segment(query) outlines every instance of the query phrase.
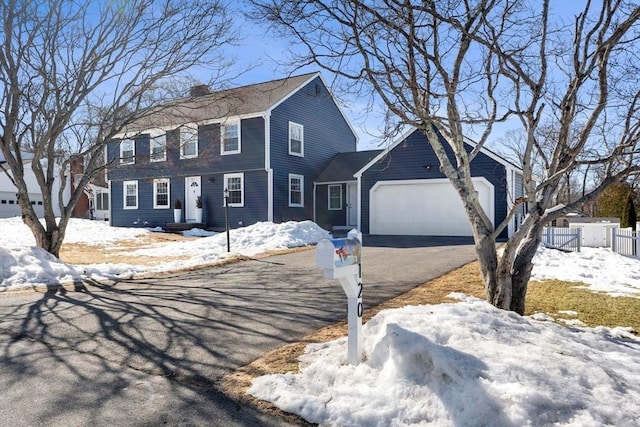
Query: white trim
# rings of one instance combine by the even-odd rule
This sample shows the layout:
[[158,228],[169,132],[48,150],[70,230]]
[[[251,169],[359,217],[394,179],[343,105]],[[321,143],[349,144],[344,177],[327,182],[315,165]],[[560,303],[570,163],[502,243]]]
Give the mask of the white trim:
[[[327,186],[327,209],[331,211],[339,211],[343,209],[342,185],[340,184],[331,184]],[[338,187],[339,189],[340,200],[338,208],[332,208],[331,205],[331,188],[333,187]]]
[[[227,120],[220,124],[220,155],[228,155],[237,154],[241,153],[241,120],[237,120]],[[233,126],[237,127],[237,148],[234,150],[225,150],[224,143],[224,129]]]
[[271,141],[270,137],[271,119],[271,114],[268,112],[263,114],[265,136],[264,141],[265,139],[265,170],[267,174],[267,221],[273,222],[274,204],[273,181],[273,171],[271,168],[270,158],[271,154],[270,145]]
[[362,184],[361,177],[358,177],[357,180],[357,230],[360,231],[362,230],[362,196],[361,198],[362,192]]
[[[507,177],[506,181],[507,197],[507,207],[506,214],[509,214],[514,205],[515,195],[515,182],[514,175],[515,171],[507,169],[506,173]],[[516,215],[513,215],[508,224],[507,229],[508,237],[512,236],[515,230],[515,221]]]
[[[113,224],[112,205],[113,207],[112,198],[112,184],[111,180],[107,180],[107,186],[109,198],[109,205],[108,214],[109,226],[112,226]],[[105,159],[107,158],[106,156]]]
[[[136,143],[135,139],[125,138],[127,139],[121,139],[119,143],[119,164],[124,165],[135,164],[136,156]],[[132,146],[132,153],[133,153],[131,157],[126,158],[130,160],[125,161],[125,158],[123,154],[123,143],[125,142],[130,142]]]
[[[304,175],[292,174],[290,173],[288,176],[288,207],[304,207]],[[292,203],[291,199],[292,189],[291,183],[292,179],[300,179],[300,203]]]
[[[171,205],[171,190],[170,192],[171,183],[169,178],[157,178],[153,180],[153,209],[169,209]],[[157,184],[163,183],[161,182],[166,182],[167,186],[167,205],[157,205]]]
[[[123,195],[123,210],[134,210],[138,209],[139,203],[138,181],[136,180],[129,180],[127,181],[123,181],[123,185],[122,189]],[[135,193],[136,201],[135,206],[127,206],[127,185],[135,185]]]
[[223,205],[225,207],[224,190],[228,189],[228,179],[240,177],[240,185],[241,199],[240,203],[229,203],[229,207],[244,207],[244,173],[232,173],[228,174],[223,174]]
[[[293,156],[304,157],[304,125],[295,122],[289,121],[288,124],[288,154]],[[291,145],[292,141],[292,129],[299,128],[300,130],[300,152],[292,151]]]

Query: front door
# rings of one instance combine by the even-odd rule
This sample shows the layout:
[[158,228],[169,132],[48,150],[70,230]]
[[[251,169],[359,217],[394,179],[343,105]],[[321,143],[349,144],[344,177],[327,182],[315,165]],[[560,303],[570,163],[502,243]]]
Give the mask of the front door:
[[357,207],[358,203],[357,198],[357,183],[347,183],[347,225],[355,227],[357,226]]
[[196,200],[198,196],[201,196],[201,176],[194,176],[190,177],[185,177],[185,222],[196,222]]

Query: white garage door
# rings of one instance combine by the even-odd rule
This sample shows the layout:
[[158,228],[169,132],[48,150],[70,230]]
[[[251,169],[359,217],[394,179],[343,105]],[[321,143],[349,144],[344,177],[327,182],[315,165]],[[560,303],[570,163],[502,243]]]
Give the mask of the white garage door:
[[[370,191],[370,234],[462,236],[471,236],[472,232],[460,198],[448,179],[433,179],[435,180],[379,181]],[[493,185],[483,178],[473,178],[480,202],[487,215],[493,220],[494,216],[494,190]]]

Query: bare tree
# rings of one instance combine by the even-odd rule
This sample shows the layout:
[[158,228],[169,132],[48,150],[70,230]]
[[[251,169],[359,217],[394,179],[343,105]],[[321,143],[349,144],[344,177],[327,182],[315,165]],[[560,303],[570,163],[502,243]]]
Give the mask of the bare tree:
[[[223,0],[136,0],[100,2],[79,2],[71,0],[42,0],[30,1],[8,0],[0,4],[1,29],[0,34],[0,149],[8,166],[8,172],[16,187],[23,220],[33,233],[38,246],[58,256],[72,210],[88,181],[104,166],[99,163],[106,143],[128,124],[152,111],[172,93],[162,89],[174,79],[182,79],[193,66],[204,66],[217,81],[228,75],[230,64],[223,49],[238,38]],[[67,165],[70,153],[82,154],[85,158],[86,172],[67,201],[60,194],[52,194],[53,180],[67,178],[54,175],[55,162]],[[42,193],[45,223],[41,223],[32,206],[25,180],[23,151],[34,153],[30,164]],[[53,206],[59,206],[61,214],[57,220]]]
[[[430,1],[390,0],[305,0],[294,2],[282,0],[253,0],[255,17],[269,20],[278,31],[294,40],[293,63],[299,66],[313,63],[335,74],[343,86],[335,88],[375,97],[389,110],[397,126],[411,125],[422,131],[438,157],[442,173],[448,177],[461,198],[472,228],[488,301],[498,307],[524,314],[527,286],[544,224],[594,197],[609,184],[639,172],[636,155],[640,135],[638,69],[638,23],[640,7],[626,0],[585,1],[566,23],[550,9],[551,1],[532,2],[527,0],[452,0]],[[526,135],[522,158],[526,197],[516,201],[505,221],[494,226],[481,205],[471,179],[470,163],[494,133],[494,124],[508,120],[515,121]],[[576,169],[599,164],[604,172],[599,184],[571,203],[556,206],[555,199],[559,184]],[[523,203],[527,205],[527,217],[497,255],[496,239]],[[465,151],[464,136],[476,135],[478,145],[470,152]],[[542,124],[556,130],[552,140],[540,136]],[[534,176],[534,159],[544,166],[540,176]],[[450,161],[444,147],[451,147],[456,157]],[[560,7],[578,7],[564,1]]]

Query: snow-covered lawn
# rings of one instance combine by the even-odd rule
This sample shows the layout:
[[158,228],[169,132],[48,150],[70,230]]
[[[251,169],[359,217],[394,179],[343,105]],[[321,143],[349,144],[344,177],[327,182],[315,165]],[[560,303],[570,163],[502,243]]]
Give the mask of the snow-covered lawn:
[[[163,243],[149,248],[133,249],[128,254],[132,256],[157,257],[160,261],[154,265],[140,264],[109,264],[69,265],[52,256],[45,251],[36,247],[32,233],[19,218],[0,219],[0,290],[12,290],[40,285],[65,283],[86,278],[98,280],[128,277],[150,273],[165,272],[211,264],[234,255],[252,256],[266,251],[304,246],[317,243],[320,239],[329,237],[329,233],[310,221],[276,224],[264,222],[230,232],[231,253],[227,252],[226,233],[214,233],[201,230],[194,230],[186,234],[190,236],[202,236],[198,239]],[[120,242],[133,240],[147,234],[160,231],[141,228],[130,228],[110,227],[106,222],[77,219],[72,219],[67,229],[64,243],[78,243],[95,246],[97,250],[118,249]]]
[[[496,309],[482,301],[458,294],[459,303],[409,307],[382,311],[363,327],[365,360],[357,366],[346,365],[346,338],[309,346],[301,361],[301,373],[268,376],[255,379],[251,393],[313,422],[334,426],[391,426],[420,425],[445,426],[521,426],[525,425],[590,426],[640,426],[640,343],[628,328],[568,328],[549,321],[554,319],[542,312],[528,318]],[[100,264],[76,266],[63,263],[35,247],[32,235],[18,218],[0,219],[0,291],[46,283],[58,283],[85,277],[97,279],[170,270],[206,264],[226,258],[226,235],[212,235],[194,240],[174,242],[139,250],[133,254],[155,257],[180,256],[182,260],[153,266]],[[618,296],[640,297],[640,261],[624,258],[604,249],[585,248],[577,254],[540,249],[534,260],[533,280],[552,278],[581,282],[592,290]],[[232,252],[249,255],[270,250],[313,244],[329,234],[309,221],[279,224],[263,223],[233,231],[231,237]],[[111,228],[101,221],[72,220],[65,242],[98,245],[108,249],[152,231],[138,228]]]

